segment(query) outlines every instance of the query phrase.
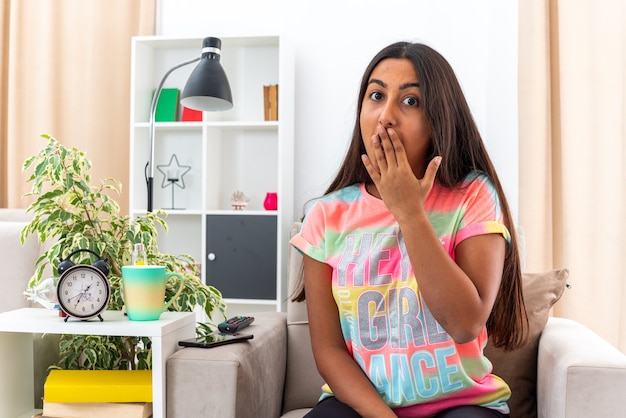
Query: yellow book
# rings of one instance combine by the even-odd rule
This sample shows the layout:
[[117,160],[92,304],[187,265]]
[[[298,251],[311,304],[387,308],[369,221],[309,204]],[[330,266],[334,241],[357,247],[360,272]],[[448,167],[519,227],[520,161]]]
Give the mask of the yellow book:
[[81,402],[152,402],[152,375],[150,370],[51,370],[44,385],[44,402],[60,402],[64,403]]
[[151,418],[153,411],[152,403],[148,402],[144,403],[110,403],[106,402],[102,403],[72,403],[44,402],[43,409],[43,416],[51,418]]

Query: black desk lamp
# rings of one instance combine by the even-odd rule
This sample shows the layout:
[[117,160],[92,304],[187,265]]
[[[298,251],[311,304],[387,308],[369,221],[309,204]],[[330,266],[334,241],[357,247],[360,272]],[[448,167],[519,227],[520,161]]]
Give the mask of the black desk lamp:
[[150,158],[146,166],[147,200],[147,211],[152,213],[153,207],[154,152],[154,129],[156,106],[165,81],[171,72],[186,65],[200,61],[191,74],[182,92],[180,103],[187,108],[204,111],[223,111],[231,109],[233,105],[232,95],[228,79],[220,63],[221,47],[221,39],[212,37],[208,37],[203,39],[202,54],[195,58],[181,63],[173,67],[164,74],[156,90],[151,103],[150,120]]

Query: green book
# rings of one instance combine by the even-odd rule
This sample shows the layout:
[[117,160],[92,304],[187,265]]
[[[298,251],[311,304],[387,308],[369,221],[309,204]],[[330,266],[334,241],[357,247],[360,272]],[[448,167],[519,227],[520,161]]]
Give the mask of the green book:
[[170,122],[177,121],[178,106],[179,98],[179,89],[175,88],[163,88],[160,93],[156,108],[155,117],[155,122]]

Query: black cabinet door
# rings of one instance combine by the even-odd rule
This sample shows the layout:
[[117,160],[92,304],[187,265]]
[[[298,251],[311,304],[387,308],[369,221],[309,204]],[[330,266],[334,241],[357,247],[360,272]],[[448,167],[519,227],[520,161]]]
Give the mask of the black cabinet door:
[[206,255],[205,263],[207,284],[216,287],[222,294],[224,298],[255,299],[276,299],[277,255],[277,220],[275,216],[235,215],[207,215],[206,228]]

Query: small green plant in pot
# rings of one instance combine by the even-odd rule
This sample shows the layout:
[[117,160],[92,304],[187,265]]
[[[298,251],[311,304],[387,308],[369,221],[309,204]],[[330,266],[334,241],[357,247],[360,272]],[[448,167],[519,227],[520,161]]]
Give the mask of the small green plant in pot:
[[[35,198],[27,210],[34,215],[32,221],[22,230],[21,239],[23,244],[29,235],[36,233],[40,242],[49,244],[48,248],[37,261],[29,286],[35,286],[40,282],[47,266],[55,275],[59,261],[75,249],[88,249],[107,259],[110,266],[109,280],[111,289],[110,310],[121,310],[123,305],[121,290],[121,267],[130,263],[132,250],[135,244],[143,243],[149,264],[166,266],[167,270],[180,273],[183,277],[183,290],[171,303],[169,311],[192,311],[200,305],[209,318],[217,316],[217,323],[225,318],[226,306],[219,291],[214,287],[203,284],[199,276],[195,261],[192,256],[164,254],[159,252],[157,242],[158,229],[168,232],[168,226],[165,220],[166,213],[160,210],[133,217],[120,215],[119,204],[109,195],[121,193],[121,182],[111,178],[101,181],[98,186],[92,186],[89,171],[92,165],[83,152],[75,148],[66,148],[50,135],[42,135],[48,142],[38,154],[27,159],[22,167],[24,171],[33,171],[27,181],[32,183],[31,191],[25,195]],[[145,337],[117,337],[78,335],[62,335],[59,347],[61,358],[57,367],[68,369],[147,369],[151,367],[151,351],[149,339]],[[180,285],[176,276],[170,278],[166,286],[166,301],[173,299]],[[201,334],[213,331],[216,323],[198,323],[197,332]],[[92,264],[87,252],[82,258],[72,259],[77,263]]]

